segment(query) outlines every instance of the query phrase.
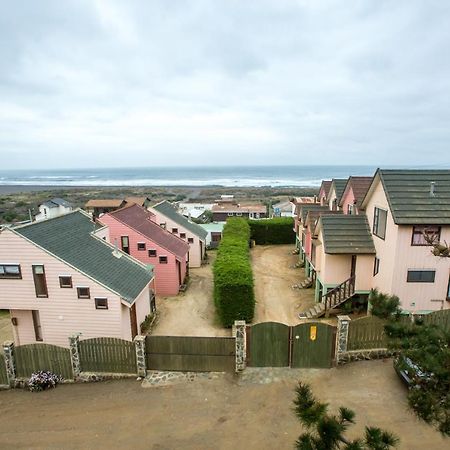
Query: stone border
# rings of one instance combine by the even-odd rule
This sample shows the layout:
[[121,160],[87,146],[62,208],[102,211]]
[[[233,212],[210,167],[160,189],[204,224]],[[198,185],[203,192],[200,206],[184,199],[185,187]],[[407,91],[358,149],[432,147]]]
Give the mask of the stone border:
[[339,355],[338,365],[339,365],[357,361],[367,360],[382,359],[393,356],[398,352],[385,348],[376,349],[356,350],[344,352]]

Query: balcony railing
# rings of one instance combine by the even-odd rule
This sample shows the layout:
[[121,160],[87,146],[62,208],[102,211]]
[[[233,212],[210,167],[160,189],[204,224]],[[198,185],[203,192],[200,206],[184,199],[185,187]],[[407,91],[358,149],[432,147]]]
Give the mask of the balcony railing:
[[355,277],[353,276],[348,279],[336,287],[327,292],[323,297],[323,302],[325,307],[325,311],[331,309],[353,296],[355,292]]

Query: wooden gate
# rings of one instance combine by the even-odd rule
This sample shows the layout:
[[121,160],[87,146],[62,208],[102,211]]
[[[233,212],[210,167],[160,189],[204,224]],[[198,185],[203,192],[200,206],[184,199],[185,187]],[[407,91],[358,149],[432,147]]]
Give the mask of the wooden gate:
[[14,352],[14,358],[16,373],[17,377],[29,378],[33,372],[40,371],[50,371],[67,379],[72,379],[73,377],[70,354],[70,349],[48,344],[28,344],[15,347]]
[[235,371],[235,337],[196,337],[174,336],[155,336],[151,335],[146,337],[146,350],[147,368],[153,370],[184,371]]
[[5,360],[3,354],[0,353],[0,385],[7,385],[8,383],[8,379],[7,375],[6,368]]
[[87,372],[121,373],[128,374],[137,374],[135,343],[117,338],[100,337],[84,340],[79,342],[79,349],[81,370]]
[[327,324],[316,322],[308,322],[292,327],[292,348],[291,367],[296,368],[327,368],[331,367],[334,356],[335,327]]
[[263,322],[247,328],[248,343],[247,350],[248,365],[258,367],[284,367],[289,366],[289,337],[290,327],[284,324],[275,322]]

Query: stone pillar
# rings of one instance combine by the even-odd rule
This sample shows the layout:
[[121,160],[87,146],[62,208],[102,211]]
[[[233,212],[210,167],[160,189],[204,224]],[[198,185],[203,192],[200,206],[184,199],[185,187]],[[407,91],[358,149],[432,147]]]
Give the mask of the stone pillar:
[[70,349],[70,353],[72,366],[73,374],[74,379],[76,379],[80,376],[81,372],[81,368],[79,352],[79,335],[74,335],[69,337]]
[[235,337],[235,371],[238,373],[243,371],[246,367],[246,322],[244,321],[238,320],[234,322],[233,333]]
[[336,339],[336,363],[339,364],[341,354],[347,352],[348,340],[349,329],[349,325],[351,320],[349,316],[345,315],[338,315],[337,317],[338,321]]
[[9,385],[13,388],[16,376],[14,360],[14,343],[10,341],[6,341],[3,345],[4,356],[5,360],[6,372]]
[[135,349],[136,353],[137,373],[138,377],[146,377],[146,358],[145,343],[146,337],[142,335],[137,335],[134,339]]

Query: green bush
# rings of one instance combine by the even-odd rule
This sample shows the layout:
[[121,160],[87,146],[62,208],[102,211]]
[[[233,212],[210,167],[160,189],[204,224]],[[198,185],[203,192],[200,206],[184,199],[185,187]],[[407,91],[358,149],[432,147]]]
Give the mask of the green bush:
[[282,217],[278,218],[257,220],[248,220],[251,231],[251,239],[255,240],[256,244],[263,245],[291,244],[295,243],[295,234],[293,230],[294,224],[293,218],[287,217]]
[[223,326],[231,327],[235,320],[244,320],[249,322],[253,319],[255,302],[253,279],[249,250],[250,227],[245,219],[234,218],[228,220],[223,231],[223,236],[217,252],[217,257],[213,267],[214,279],[214,300],[218,314]]

